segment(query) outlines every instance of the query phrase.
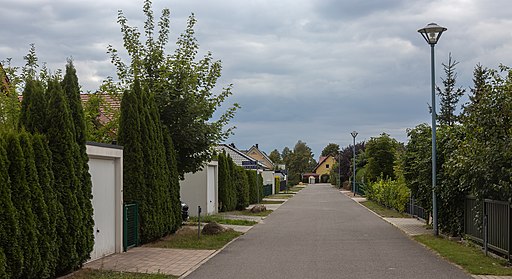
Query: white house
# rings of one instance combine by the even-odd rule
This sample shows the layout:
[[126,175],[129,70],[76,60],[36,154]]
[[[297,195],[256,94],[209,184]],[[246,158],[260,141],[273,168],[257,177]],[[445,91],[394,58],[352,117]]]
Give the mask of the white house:
[[90,261],[98,259],[114,253],[119,253],[123,251],[123,150],[120,146],[88,142],[86,148],[89,159],[88,164],[92,182],[92,191],[93,197],[92,202],[94,214],[94,247],[92,252]]
[[180,181],[180,199],[189,206],[189,216],[198,216],[198,206],[201,206],[201,215],[205,214],[206,215],[216,214],[218,211],[218,161],[213,161],[206,164],[203,169],[194,173],[185,173],[184,180]]

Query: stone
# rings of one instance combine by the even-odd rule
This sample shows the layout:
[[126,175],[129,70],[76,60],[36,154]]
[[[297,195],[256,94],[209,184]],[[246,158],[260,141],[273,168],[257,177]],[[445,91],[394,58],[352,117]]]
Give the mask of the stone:
[[263,205],[256,205],[252,207],[249,211],[252,213],[258,213],[266,211],[266,207]]
[[209,235],[216,235],[226,231],[226,228],[215,222],[210,222],[205,225],[202,230],[202,234]]

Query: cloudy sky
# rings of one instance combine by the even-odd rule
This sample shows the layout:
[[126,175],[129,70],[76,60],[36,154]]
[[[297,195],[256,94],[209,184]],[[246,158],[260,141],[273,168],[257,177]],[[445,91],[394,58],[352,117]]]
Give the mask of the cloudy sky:
[[[432,21],[448,28],[436,47],[436,73],[438,85],[442,76],[442,63],[447,61],[449,52],[460,63],[457,68],[459,86],[471,87],[472,70],[477,63],[496,69],[500,63],[512,66],[512,2],[508,0],[303,0],[184,0],[168,1],[154,0],[153,5],[156,17],[165,6],[171,10],[171,41],[168,53],[173,51],[175,39],[184,30],[187,18],[193,12],[198,20],[196,30],[201,56],[210,50],[223,64],[223,74],[218,89],[232,83],[234,94],[226,103],[238,102],[242,107],[231,122],[238,128],[229,140],[243,150],[256,143],[268,153],[275,148],[280,151],[286,146],[292,148],[298,140],[304,141],[312,148],[316,158],[330,141],[344,147],[352,143],[351,130],[359,131],[358,140],[367,140],[384,132],[401,141],[407,141],[406,130],[424,122],[431,123],[428,108],[430,101],[430,48],[417,31]],[[15,65],[22,65],[30,43],[35,43],[39,60],[47,62],[50,69],[63,68],[67,57],[73,57],[83,91],[96,91],[102,80],[116,74],[105,51],[108,45],[123,49],[119,26],[116,22],[118,10],[123,10],[131,25],[143,27],[142,0],[91,0],[87,1],[67,0],[3,0],[0,9],[0,59],[12,58]]]

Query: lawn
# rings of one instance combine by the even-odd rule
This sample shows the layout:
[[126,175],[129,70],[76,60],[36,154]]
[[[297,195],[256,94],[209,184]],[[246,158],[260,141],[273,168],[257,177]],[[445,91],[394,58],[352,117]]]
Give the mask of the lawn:
[[[206,216],[201,216],[201,223],[218,222],[216,223],[222,224],[233,225],[252,226],[258,223],[255,221],[246,220],[232,219],[228,219],[222,216],[218,215],[208,215]],[[190,217],[188,222],[193,222],[197,223],[199,218],[195,217]]]
[[156,274],[133,273],[129,272],[119,272],[103,270],[82,269],[66,277],[66,279],[174,279],[179,277],[170,275]]
[[465,244],[430,235],[422,235],[418,236],[414,236],[414,239],[440,254],[441,256],[454,263],[460,266],[468,272],[475,275],[485,275],[508,276],[512,275],[512,270],[506,260],[485,256],[480,248]]
[[266,209],[268,210],[261,212],[257,213],[253,213],[248,210],[239,211],[235,211],[225,212],[225,214],[232,215],[236,215],[251,216],[264,217],[269,215],[274,211]]
[[203,235],[202,233],[198,240],[198,234],[197,227],[191,226],[184,226],[174,234],[165,237],[160,240],[144,245],[148,247],[169,248],[184,249],[197,249],[216,250],[221,248],[235,238],[243,234],[232,230],[227,231],[217,235]]
[[284,203],[284,201],[276,200],[264,200],[260,202],[262,203],[260,204],[280,204]]
[[267,196],[264,198],[269,199],[288,199],[294,196],[294,194],[274,194],[276,195]]
[[401,213],[393,209],[390,209],[372,201],[363,201],[365,202],[361,202],[361,204],[377,214],[383,217],[394,218],[410,218],[412,217],[404,213]]

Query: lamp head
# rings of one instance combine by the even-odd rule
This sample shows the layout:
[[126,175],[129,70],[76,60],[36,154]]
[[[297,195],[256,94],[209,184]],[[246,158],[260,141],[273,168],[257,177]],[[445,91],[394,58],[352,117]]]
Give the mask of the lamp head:
[[358,132],[354,131],[352,132],[351,133],[352,137],[355,138],[356,138],[356,137],[358,134]]
[[440,26],[435,23],[430,23],[425,27],[423,28],[418,30],[418,31],[426,41],[427,43],[431,45],[435,45],[439,40],[443,32],[447,30],[447,28],[443,27]]

